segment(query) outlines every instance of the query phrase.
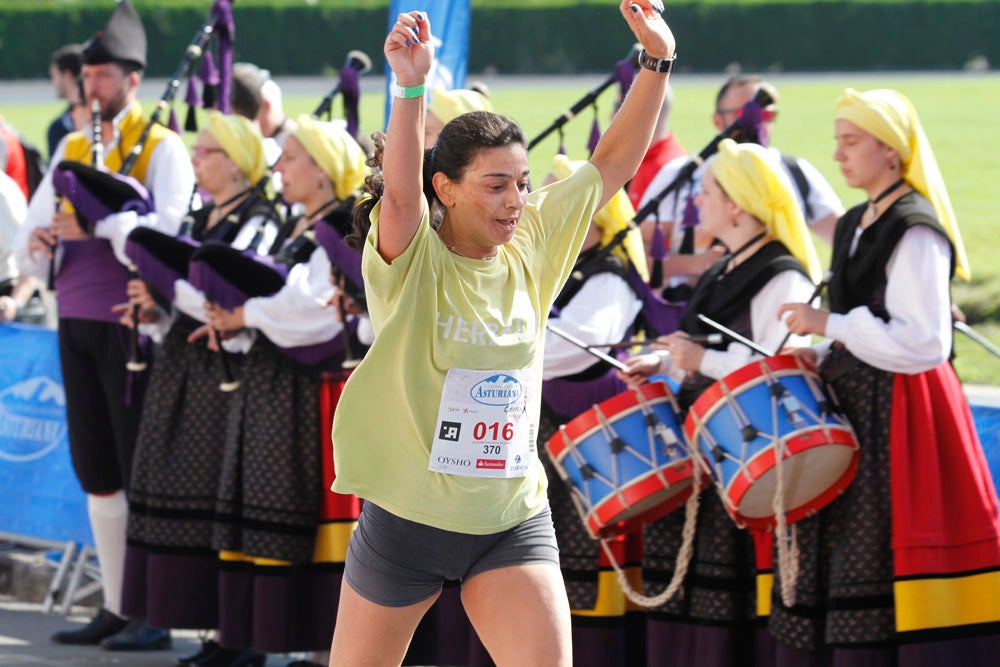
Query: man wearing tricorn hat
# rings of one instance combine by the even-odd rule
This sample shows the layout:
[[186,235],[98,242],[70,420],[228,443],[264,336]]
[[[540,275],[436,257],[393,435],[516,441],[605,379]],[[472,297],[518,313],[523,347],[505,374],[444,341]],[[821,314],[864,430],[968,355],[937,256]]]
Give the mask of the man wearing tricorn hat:
[[[14,246],[22,270],[45,280],[53,263],[59,315],[59,342],[71,453],[75,472],[88,498],[89,517],[102,572],[104,606],[89,624],[77,630],[55,633],[53,641],[72,644],[100,644],[109,649],[131,650],[169,647],[169,632],[149,629],[139,620],[129,621],[120,615],[127,515],[126,495],[144,387],[142,376],[129,378],[126,371],[127,331],[111,308],[126,301],[127,259],[123,252],[125,237],[135,225],[147,225],[175,234],[195,183],[182,139],[160,125],[152,126],[128,175],[143,183],[156,207],[146,216],[131,210],[80,223],[53,185],[53,169],[46,175],[29,207],[28,217]],[[52,165],[64,160],[92,165],[95,156],[103,155],[102,171],[118,172],[143,135],[146,122],[135,96],[146,62],[146,36],[141,22],[129,0],[123,0],[114,10],[103,32],[98,32],[84,47],[82,73],[86,103],[99,102],[102,146],[94,144],[94,124],[66,136],[53,155]]]

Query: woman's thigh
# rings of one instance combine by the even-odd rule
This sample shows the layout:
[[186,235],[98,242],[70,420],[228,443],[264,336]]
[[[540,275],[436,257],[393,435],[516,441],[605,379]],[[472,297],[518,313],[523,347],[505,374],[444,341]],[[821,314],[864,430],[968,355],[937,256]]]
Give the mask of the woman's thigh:
[[463,583],[462,599],[468,615],[481,640],[499,667],[517,666],[532,667],[571,667],[572,660],[570,609],[564,584],[558,564],[537,562],[483,571]]

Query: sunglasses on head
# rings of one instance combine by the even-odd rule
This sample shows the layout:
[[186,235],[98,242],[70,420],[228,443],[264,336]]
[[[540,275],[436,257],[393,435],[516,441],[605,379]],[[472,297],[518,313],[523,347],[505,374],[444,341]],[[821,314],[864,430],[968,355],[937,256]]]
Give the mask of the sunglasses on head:
[[[761,116],[763,122],[773,122],[776,118],[778,114],[777,109],[762,109]],[[736,109],[718,109],[717,112],[720,115],[734,114],[738,117],[741,117],[743,113],[743,108],[741,107]]]

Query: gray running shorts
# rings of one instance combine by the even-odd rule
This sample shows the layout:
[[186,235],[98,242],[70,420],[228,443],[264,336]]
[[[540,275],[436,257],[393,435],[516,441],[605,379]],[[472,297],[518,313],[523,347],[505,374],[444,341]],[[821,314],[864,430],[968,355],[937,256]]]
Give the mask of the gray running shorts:
[[350,540],[345,568],[345,578],[352,589],[369,601],[388,607],[402,607],[418,603],[438,593],[446,580],[465,581],[479,573],[508,566],[532,563],[550,563],[558,567],[559,559],[551,512],[548,508],[515,527],[499,533],[484,535],[473,535],[443,530],[401,518],[369,502],[365,502],[357,527]]

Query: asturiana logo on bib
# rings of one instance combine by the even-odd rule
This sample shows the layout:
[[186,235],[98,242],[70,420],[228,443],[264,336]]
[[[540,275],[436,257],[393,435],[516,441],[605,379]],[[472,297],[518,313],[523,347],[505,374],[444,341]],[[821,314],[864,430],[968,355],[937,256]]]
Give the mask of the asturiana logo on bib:
[[523,388],[521,384],[516,378],[503,374],[499,374],[487,378],[475,384],[470,391],[470,397],[477,402],[484,405],[503,406],[515,403],[523,395]]

